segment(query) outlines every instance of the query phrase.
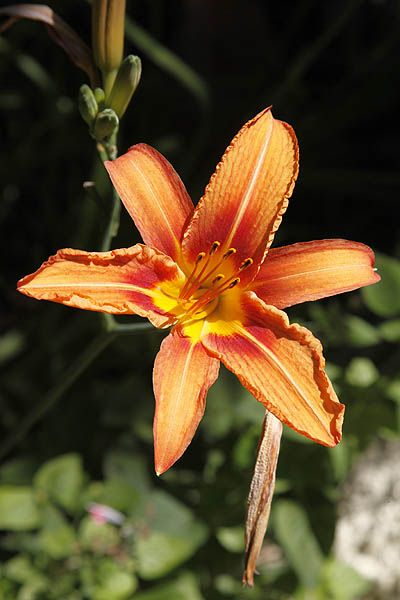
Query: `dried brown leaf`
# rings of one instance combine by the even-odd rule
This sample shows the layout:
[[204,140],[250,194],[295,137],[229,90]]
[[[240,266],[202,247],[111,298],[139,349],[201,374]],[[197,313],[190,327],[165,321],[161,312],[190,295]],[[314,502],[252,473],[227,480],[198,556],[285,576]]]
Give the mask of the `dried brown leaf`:
[[275,483],[275,476],[282,432],[282,423],[267,410],[259,442],[257,457],[248,500],[245,534],[246,551],[245,556],[245,569],[243,575],[243,584],[254,585],[254,573],[256,573],[256,563],[259,556],[267,528]]

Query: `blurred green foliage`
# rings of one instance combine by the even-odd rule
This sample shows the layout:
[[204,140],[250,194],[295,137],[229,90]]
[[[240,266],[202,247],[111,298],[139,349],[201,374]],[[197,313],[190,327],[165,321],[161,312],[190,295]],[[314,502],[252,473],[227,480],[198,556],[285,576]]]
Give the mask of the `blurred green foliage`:
[[[285,2],[201,2],[142,0],[128,5],[127,50],[141,56],[143,77],[119,133],[120,153],[139,141],[150,143],[168,156],[197,202],[222,152],[242,123],[272,102],[275,116],[294,125],[301,151],[301,175],[275,245],[339,236],[367,243],[377,250],[377,266],[383,282],[358,292],[289,309],[290,318],[310,328],[323,341],[329,374],[346,409],[343,443],[333,449],[324,448],[285,428],[269,531],[260,558],[255,590],[241,588],[241,576],[245,506],[264,410],[226,370],[209,392],[205,417],[191,446],[174,468],[157,480],[152,469],[152,364],[163,335],[160,331],[116,338],[57,402],[39,409],[101,327],[98,315],[29,300],[15,293],[15,281],[38,266],[61,246],[98,250],[110,208],[109,185],[77,107],[78,89],[85,81],[38,24],[20,22],[0,38],[0,94],[2,157],[0,164],[0,217],[4,247],[1,286],[5,305],[0,317],[1,418],[0,517],[0,600],[94,599],[183,600],[263,599],[278,600],[355,600],[366,595],[370,584],[332,555],[339,492],[353,465],[376,437],[400,439],[400,243],[397,199],[400,183],[396,123],[398,119],[399,6],[395,1]],[[88,41],[90,17],[87,3],[59,0],[51,6]],[[122,525],[95,522],[87,513],[90,501],[106,504],[126,515]],[[115,246],[129,246],[140,239],[125,212]],[[29,430],[20,427],[34,410],[41,416]],[[81,183],[94,180],[97,192]]]

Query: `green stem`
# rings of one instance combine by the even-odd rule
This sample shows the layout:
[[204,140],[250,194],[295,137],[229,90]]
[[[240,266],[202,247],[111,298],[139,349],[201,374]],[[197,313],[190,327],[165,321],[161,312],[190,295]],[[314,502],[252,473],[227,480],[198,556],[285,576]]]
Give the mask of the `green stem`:
[[120,200],[115,188],[113,188],[112,205],[109,221],[104,234],[102,243],[101,248],[102,251],[106,251],[110,250],[112,241],[117,234],[119,229],[120,219],[120,215],[121,207]]
[[113,69],[115,70],[104,72],[103,73],[103,88],[105,93],[105,97],[107,101],[107,99],[110,94],[118,72],[118,69]]
[[94,360],[111,342],[117,335],[113,332],[103,332],[95,337],[78,357],[72,363],[67,369],[63,375],[59,377],[58,382],[43,396],[41,400],[22,420],[18,425],[3,442],[0,446],[0,459],[7,455],[26,435],[30,430],[56,403],[67,389],[72,385]]

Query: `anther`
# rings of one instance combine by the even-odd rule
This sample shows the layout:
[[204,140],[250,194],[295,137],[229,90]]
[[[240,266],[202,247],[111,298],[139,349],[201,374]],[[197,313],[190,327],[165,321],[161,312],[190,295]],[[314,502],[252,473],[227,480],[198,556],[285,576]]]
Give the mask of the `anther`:
[[195,261],[195,263],[196,265],[200,263],[203,258],[205,257],[206,253],[204,252],[200,252],[197,257]]
[[212,244],[212,245],[209,251],[209,254],[211,257],[220,246],[220,242],[216,241]]
[[225,259],[232,255],[232,254],[236,253],[236,249],[234,248],[229,248],[229,250],[223,255],[223,259]]
[[229,284],[228,289],[232,289],[234,287],[240,282],[240,278],[239,277],[235,279]]
[[218,274],[212,281],[213,286],[214,284],[219,282],[220,281],[226,277],[222,274]]
[[243,261],[239,267],[239,271],[241,271],[247,268],[254,263],[252,258],[247,258],[247,259]]

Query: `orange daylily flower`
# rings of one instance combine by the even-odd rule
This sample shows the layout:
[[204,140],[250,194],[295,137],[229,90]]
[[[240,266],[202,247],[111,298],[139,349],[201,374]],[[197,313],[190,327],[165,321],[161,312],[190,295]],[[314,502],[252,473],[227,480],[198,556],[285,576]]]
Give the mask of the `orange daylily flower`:
[[61,250],[33,274],[21,279],[18,290],[35,298],[49,300],[80,308],[117,314],[135,314],[146,317],[158,328],[173,327],[163,342],[155,361],[153,376],[156,405],[154,424],[155,461],[157,474],[166,471],[182,454],[190,442],[203,415],[207,391],[216,379],[221,361],[261,403],[281,421],[306,436],[327,446],[333,446],[340,441],[344,407],[339,401],[325,372],[321,344],[306,328],[290,323],[282,309],[294,304],[348,291],[377,282],[380,278],[373,269],[374,254],[366,245],[344,240],[326,240],[294,244],[273,250],[269,249],[293,189],[298,170],[298,149],[295,134],[289,125],[273,118],[270,109],[266,109],[243,126],[226,151],[195,209],[181,180],[167,160],[154,149],[144,144],[133,146],[126,154],[105,165],[124,205],[135,222],[146,244],[108,252],[87,252],[69,249]]

